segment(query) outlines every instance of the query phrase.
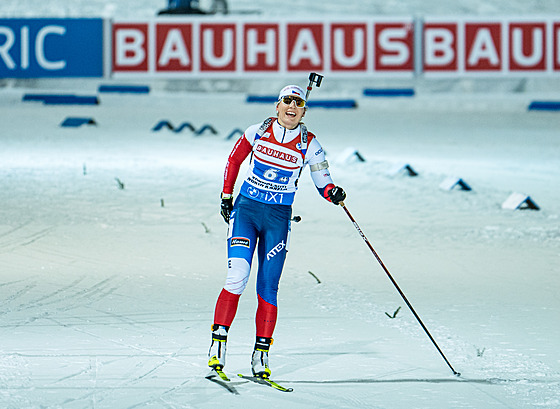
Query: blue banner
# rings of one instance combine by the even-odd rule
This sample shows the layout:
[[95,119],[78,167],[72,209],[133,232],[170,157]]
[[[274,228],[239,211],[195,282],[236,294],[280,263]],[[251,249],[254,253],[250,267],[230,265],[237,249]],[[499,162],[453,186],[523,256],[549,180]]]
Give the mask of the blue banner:
[[102,18],[80,19],[64,19],[0,19],[0,78],[81,77],[103,77],[103,22]]

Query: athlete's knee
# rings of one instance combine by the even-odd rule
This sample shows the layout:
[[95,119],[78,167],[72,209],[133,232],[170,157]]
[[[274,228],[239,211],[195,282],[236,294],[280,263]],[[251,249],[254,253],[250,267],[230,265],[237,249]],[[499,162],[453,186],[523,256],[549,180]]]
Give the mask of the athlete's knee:
[[244,290],[247,284],[249,278],[250,272],[250,265],[245,259],[239,258],[228,258],[228,271],[226,281],[224,288],[231,293],[236,294],[241,294]]

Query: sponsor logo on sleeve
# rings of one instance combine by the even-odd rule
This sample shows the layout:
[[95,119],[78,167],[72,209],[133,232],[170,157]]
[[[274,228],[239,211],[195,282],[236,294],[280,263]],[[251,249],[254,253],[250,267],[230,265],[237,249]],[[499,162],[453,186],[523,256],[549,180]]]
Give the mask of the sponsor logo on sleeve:
[[246,238],[240,237],[232,237],[231,240],[231,246],[237,246],[250,247],[250,240]]

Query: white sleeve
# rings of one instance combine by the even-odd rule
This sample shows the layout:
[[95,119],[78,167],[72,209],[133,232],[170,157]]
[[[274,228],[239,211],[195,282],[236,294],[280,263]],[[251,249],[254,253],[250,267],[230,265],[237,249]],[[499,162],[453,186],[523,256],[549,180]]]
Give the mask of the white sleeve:
[[261,124],[254,124],[249,127],[245,130],[244,135],[243,135],[251,145],[254,145],[256,135],[259,129]]
[[328,163],[325,157],[324,150],[316,138],[313,138],[309,144],[306,156],[306,164],[310,165],[311,176],[315,185],[320,191],[328,185],[333,183],[328,167]]

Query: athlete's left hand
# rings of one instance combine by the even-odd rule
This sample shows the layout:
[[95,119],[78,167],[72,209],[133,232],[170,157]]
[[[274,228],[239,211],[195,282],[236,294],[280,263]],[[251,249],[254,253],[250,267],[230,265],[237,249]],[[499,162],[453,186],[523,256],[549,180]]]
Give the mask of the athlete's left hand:
[[346,194],[344,190],[340,187],[339,186],[335,186],[328,191],[328,195],[330,199],[333,204],[338,205],[345,200],[346,196]]
[[230,215],[233,208],[233,199],[231,195],[228,196],[222,195],[221,202],[221,208],[220,213],[226,223],[229,223]]

